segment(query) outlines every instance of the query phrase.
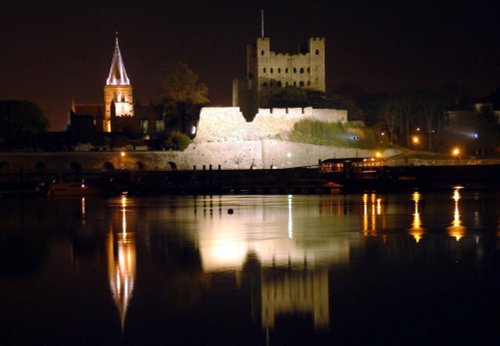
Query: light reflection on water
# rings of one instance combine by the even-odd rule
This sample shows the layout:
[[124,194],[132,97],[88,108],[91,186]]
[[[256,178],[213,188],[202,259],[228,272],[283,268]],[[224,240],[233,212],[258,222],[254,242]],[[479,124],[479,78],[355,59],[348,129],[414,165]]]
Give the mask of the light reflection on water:
[[[369,330],[392,319],[392,315],[398,315],[405,321],[404,306],[415,304],[408,297],[414,289],[425,298],[436,294],[426,280],[446,285],[438,275],[454,277],[457,287],[439,289],[456,291],[467,297],[467,281],[478,271],[491,268],[499,241],[496,232],[497,222],[498,194],[468,194],[465,189],[456,188],[448,193],[415,192],[396,195],[377,194],[317,196],[290,195],[278,196],[203,196],[96,199],[26,200],[19,209],[4,201],[4,223],[0,229],[5,240],[13,233],[30,234],[35,231],[46,236],[42,241],[50,248],[51,257],[32,269],[15,268],[22,280],[0,275],[0,305],[9,306],[8,297],[21,294],[11,315],[3,315],[0,322],[19,321],[28,313],[47,314],[74,295],[82,298],[81,290],[89,294],[79,304],[90,305],[87,314],[105,314],[107,322],[86,331],[92,341],[107,340],[112,343],[125,338],[131,343],[146,337],[153,341],[183,336],[192,342],[200,342],[201,336],[181,334],[190,324],[214,338],[213,319],[223,324],[238,322],[239,329],[226,331],[232,343],[243,330],[260,342],[279,341],[290,343],[286,336],[295,333],[318,337],[315,341],[335,340],[355,332],[354,325]],[[35,307],[21,303],[34,298],[28,285],[43,291],[66,292],[60,297],[55,294],[48,298],[49,307],[34,312]],[[49,344],[58,332],[57,319],[45,323],[42,339]],[[76,302],[60,320],[70,319],[76,327],[89,315],[70,312],[80,310]],[[156,326],[159,318],[178,326],[180,335]],[[449,261],[475,265],[458,274],[448,265]],[[72,342],[77,329],[69,327],[61,336]],[[424,308],[412,321],[422,321],[431,318]],[[14,343],[19,336],[6,329],[0,329]],[[7,254],[3,266],[19,257],[19,253]],[[307,321],[299,328],[289,328],[296,320]],[[0,251],[13,245],[2,239]],[[400,331],[403,335],[414,328],[411,323]],[[360,319],[380,319],[371,326]],[[101,283],[102,273],[107,277],[107,290]],[[489,282],[484,289],[487,297],[491,289]],[[36,247],[23,238],[23,246]],[[383,305],[387,312],[372,308]],[[478,283],[472,282],[477,290],[483,289]],[[423,299],[423,307],[433,305]],[[114,313],[109,308],[109,301],[114,304]],[[198,321],[198,315],[210,318]],[[391,337],[378,335],[381,341]],[[119,326],[117,335],[113,322]]]

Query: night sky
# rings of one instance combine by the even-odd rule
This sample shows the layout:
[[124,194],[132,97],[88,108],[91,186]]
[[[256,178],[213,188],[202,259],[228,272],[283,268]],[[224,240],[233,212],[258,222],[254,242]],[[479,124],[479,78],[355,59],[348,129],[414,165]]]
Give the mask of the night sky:
[[493,91],[500,85],[500,1],[334,1],[263,1],[259,0],[197,1],[187,0],[99,1],[31,1],[18,0],[0,2],[0,99],[25,99],[38,103],[51,122],[51,130],[62,130],[66,128],[67,111],[73,99],[80,103],[102,103],[104,84],[108,74],[114,46],[115,31],[119,32],[120,45],[128,75],[134,87],[134,98],[144,104],[158,98],[158,77],[165,62],[185,61],[208,87],[212,105],[231,106],[231,79],[245,75],[246,46],[260,36],[260,7],[265,7],[265,34],[271,38],[272,51],[295,53],[299,44],[312,36],[326,37],[327,90],[344,85],[356,85],[367,91],[390,91],[406,88],[420,88],[439,89],[449,82],[462,85],[479,98]]

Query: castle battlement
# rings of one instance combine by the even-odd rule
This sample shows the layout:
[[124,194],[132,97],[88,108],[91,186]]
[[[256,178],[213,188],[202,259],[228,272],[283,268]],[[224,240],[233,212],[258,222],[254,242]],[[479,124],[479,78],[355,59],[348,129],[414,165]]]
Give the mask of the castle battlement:
[[269,37],[257,38],[256,44],[247,45],[247,72],[244,82],[233,83],[233,106],[241,107],[247,119],[251,119],[259,107],[267,107],[272,96],[281,93],[285,87],[293,87],[326,93],[325,62],[325,39],[321,37],[311,37],[308,41],[301,45],[299,51],[295,54],[276,52],[271,51],[270,41]]

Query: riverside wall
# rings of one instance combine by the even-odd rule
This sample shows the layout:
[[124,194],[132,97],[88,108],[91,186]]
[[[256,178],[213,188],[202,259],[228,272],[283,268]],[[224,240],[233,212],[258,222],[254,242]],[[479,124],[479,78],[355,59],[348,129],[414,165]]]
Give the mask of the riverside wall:
[[[98,152],[4,152],[0,153],[0,173],[11,172],[18,172],[21,168],[25,171],[65,172],[74,170],[78,167],[83,171],[105,171],[110,169],[183,170],[191,170],[195,165],[197,169],[209,168],[218,169],[219,165],[223,169],[253,169],[271,168],[287,168],[314,165],[320,160],[332,158],[355,157],[367,157],[374,156],[374,151],[349,148],[338,148],[298,143],[276,140],[261,140],[259,141],[245,141],[223,142],[193,143],[184,151],[134,151],[130,150]],[[396,153],[392,151],[385,151],[383,156],[391,156]]]
[[[294,108],[260,109],[252,122],[247,122],[238,107],[207,107],[202,109],[195,139],[185,151],[137,151],[123,148],[111,151],[47,152],[8,152],[0,153],[0,172],[15,172],[21,170],[58,172],[71,171],[78,167],[82,170],[103,171],[113,169],[182,170],[210,168],[215,169],[238,169],[286,168],[315,165],[321,160],[333,158],[360,157],[371,157],[375,154],[373,150],[331,147],[291,142],[287,141],[288,135],[292,130],[295,123],[304,119],[312,119],[325,122],[347,122],[347,111],[332,109]],[[384,157],[395,155],[397,152],[390,150],[383,153]]]

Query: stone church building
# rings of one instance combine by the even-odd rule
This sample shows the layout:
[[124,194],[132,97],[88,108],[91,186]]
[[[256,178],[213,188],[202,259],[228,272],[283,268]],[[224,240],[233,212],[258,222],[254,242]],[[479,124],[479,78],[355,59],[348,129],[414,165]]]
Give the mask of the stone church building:
[[83,104],[73,101],[70,109],[68,113],[68,133],[78,137],[86,137],[93,132],[114,133],[118,132],[121,133],[132,134],[145,137],[154,136],[165,131],[165,121],[164,117],[163,106],[155,104],[143,105],[134,102],[133,87],[126,71],[124,62],[121,53],[118,38],[118,36],[115,41],[115,46],[110,69],[108,77],[104,86],[104,103],[94,104]]

